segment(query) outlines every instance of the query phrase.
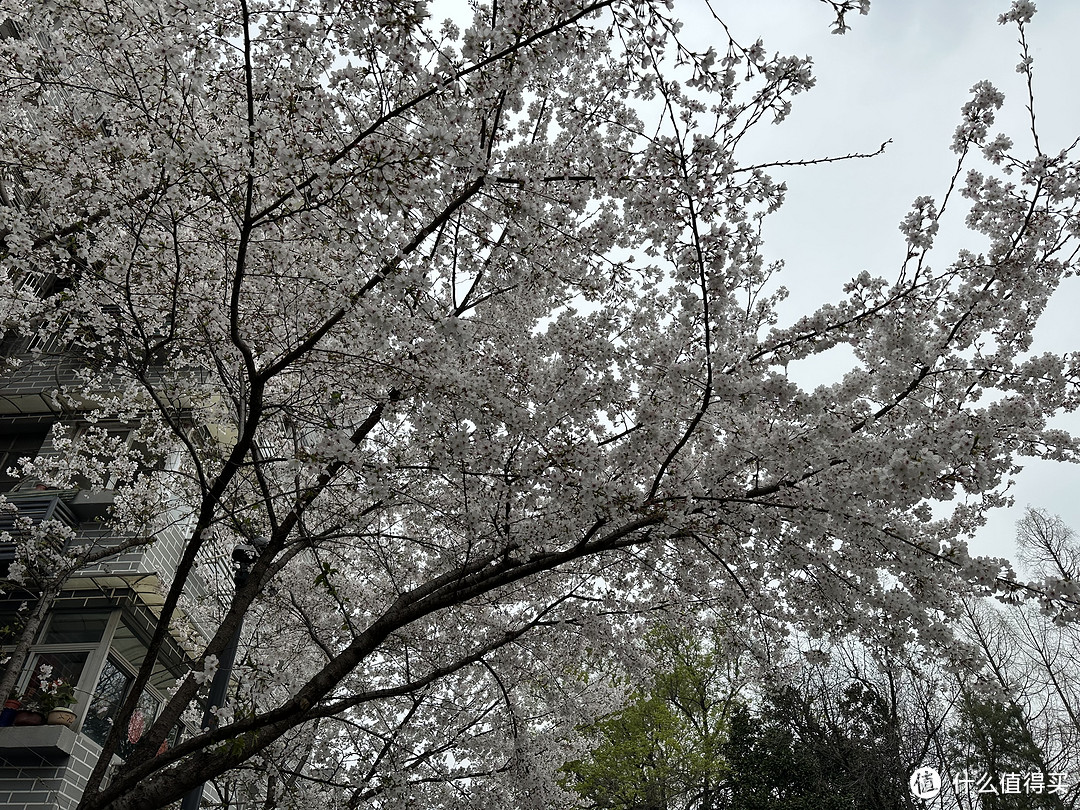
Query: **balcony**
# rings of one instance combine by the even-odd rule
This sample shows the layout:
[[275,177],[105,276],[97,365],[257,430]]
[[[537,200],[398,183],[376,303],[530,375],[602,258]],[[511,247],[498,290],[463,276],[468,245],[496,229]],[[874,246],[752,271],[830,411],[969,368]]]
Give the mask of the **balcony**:
[[57,725],[43,725],[39,726],[0,727],[0,761],[10,765],[25,764],[34,765],[64,761],[72,752],[76,743],[76,734],[68,727]]
[[[7,532],[14,538],[20,534],[19,519],[28,518],[34,524],[49,520],[56,520],[63,526],[77,532],[68,545],[81,545],[89,543],[102,548],[116,547],[121,554],[124,547],[130,547],[132,538],[111,532],[101,520],[115,499],[114,493],[76,490],[14,490],[3,494],[8,502],[16,507],[17,511],[0,511],[0,532]],[[11,561],[14,557],[14,543],[0,543],[0,563]]]
[[69,503],[78,495],[72,491],[42,490],[12,491],[5,494],[6,500],[17,507],[18,512],[0,512],[0,531],[16,532],[16,517],[29,517],[34,524],[51,519],[57,520],[69,528],[79,528],[80,517]]

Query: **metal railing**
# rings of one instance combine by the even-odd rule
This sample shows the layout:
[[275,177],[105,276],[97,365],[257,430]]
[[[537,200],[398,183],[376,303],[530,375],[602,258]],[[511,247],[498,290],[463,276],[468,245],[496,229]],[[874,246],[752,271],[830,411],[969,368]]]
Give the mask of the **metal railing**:
[[0,531],[13,532],[17,530],[17,517],[28,517],[33,523],[39,523],[45,520],[54,519],[71,528],[78,528],[80,521],[66,501],[72,494],[55,491],[15,491],[6,493],[6,500],[17,507],[18,512],[0,511]]

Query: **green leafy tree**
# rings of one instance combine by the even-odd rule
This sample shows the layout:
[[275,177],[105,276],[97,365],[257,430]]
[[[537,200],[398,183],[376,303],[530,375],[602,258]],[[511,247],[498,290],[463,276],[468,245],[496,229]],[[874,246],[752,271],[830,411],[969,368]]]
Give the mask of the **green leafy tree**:
[[833,810],[856,808],[903,810],[912,807],[906,784],[912,766],[905,758],[895,701],[871,679],[844,671],[813,670],[814,677],[756,687],[741,673],[738,655],[720,639],[707,650],[691,640],[661,636],[656,653],[668,666],[620,710],[587,729],[598,741],[589,756],[564,766],[565,782],[580,797],[578,807],[599,810]]
[[[19,464],[19,475],[54,491],[117,487],[108,519],[74,545],[111,556],[97,539],[123,537],[172,549],[145,656],[84,787],[80,810],[164,808],[207,779],[223,780],[261,806],[380,808],[537,807],[560,737],[599,711],[549,676],[551,658],[604,644],[618,655],[639,643],[634,615],[723,604],[814,635],[840,626],[900,646],[915,637],[948,646],[958,593],[1020,590],[1005,561],[969,557],[966,536],[1001,502],[1024,456],[1077,460],[1080,442],[1049,423],[1080,403],[1077,357],[1030,354],[1037,321],[1060,282],[1076,271],[1079,162],[1065,141],[1016,143],[990,129],[1004,94],[978,81],[952,140],[957,167],[937,200],[921,195],[900,223],[904,241],[891,268],[869,270],[793,312],[762,244],[763,218],[783,203],[785,154],[750,158],[755,133],[814,85],[811,60],[739,43],[717,3],[585,0],[450,3],[463,19],[446,21],[439,4],[396,0],[32,0],[4,3],[0,65],[0,327],[12,341],[11,379],[45,388],[6,403],[98,427],[50,432],[52,450]],[[173,637],[190,617],[206,634],[192,639],[192,674],[178,683],[119,769],[110,768]],[[177,723],[206,702],[205,682],[240,631],[243,690],[204,731],[163,750]],[[0,533],[17,556],[52,574],[87,564],[34,523],[37,532]],[[187,598],[215,561],[257,545],[262,549],[239,589],[223,575],[219,600]],[[836,349],[849,360],[832,385],[801,386],[787,368]],[[1025,29],[1035,8],[1020,0],[1002,18],[1021,29],[1025,86],[1033,83]],[[935,250],[935,234],[965,214],[971,236],[952,238]],[[842,32],[845,12],[868,10],[868,0],[827,0]],[[120,443],[103,425],[137,422],[138,442]],[[19,669],[35,629],[29,620],[8,669]],[[1052,582],[1059,598],[1080,602],[1080,584]],[[136,443],[171,460],[147,464]]]
[[588,758],[565,765],[566,783],[582,800],[579,806],[601,810],[710,810],[727,806],[721,801],[728,768],[721,755],[739,686],[738,658],[720,651],[719,644],[706,651],[699,642],[663,632],[653,638],[660,658],[672,662],[670,669],[655,676],[649,688],[636,691],[626,707],[587,729],[599,741]]
[[728,803],[722,806],[740,810],[838,810],[852,808],[877,808],[893,810],[912,806],[906,792],[907,768],[900,755],[899,736],[894,717],[885,699],[866,684],[852,681],[836,700],[826,695],[814,695],[786,684],[767,691],[757,712],[744,704],[733,713],[727,740],[720,750],[728,766],[727,786]]
[[[1019,808],[1034,810],[1062,810],[1067,806],[1058,792],[1045,790],[1053,780],[1047,781],[1046,775],[1052,771],[1042,750],[1035,740],[1023,706],[1012,700],[998,701],[969,693],[964,696],[958,708],[958,720],[953,732],[955,747],[954,764],[968,778],[975,778],[975,783],[964,785],[973,800],[984,810],[1013,810]],[[1020,774],[1022,778],[1016,792],[1003,792],[1002,777],[1008,774]],[[1031,773],[1043,775],[1043,791],[1028,790],[1025,778]]]

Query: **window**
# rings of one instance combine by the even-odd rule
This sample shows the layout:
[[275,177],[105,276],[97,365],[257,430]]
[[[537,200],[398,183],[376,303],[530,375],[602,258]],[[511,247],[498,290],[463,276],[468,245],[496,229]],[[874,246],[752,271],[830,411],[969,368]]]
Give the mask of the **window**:
[[82,727],[82,732],[100,745],[104,743],[112,724],[112,718],[119,708],[134,678],[110,655],[106,661],[91,699]]
[[[27,670],[27,679],[23,690],[20,694],[24,702],[34,700],[40,690],[40,673],[43,666],[48,667],[48,679],[61,679],[74,687],[78,684],[90,654],[89,651],[42,651],[31,656]],[[85,703],[83,695],[75,688],[77,703]]]
[[[132,628],[139,627],[140,612],[122,608],[90,610],[60,608],[49,615],[17,684],[16,695],[32,698],[39,687],[38,677],[42,664],[51,667],[50,678],[62,678],[74,687],[77,700],[75,712],[83,720],[76,730],[101,745],[110,733],[115,715],[128,694],[147,652],[143,637]],[[160,711],[165,695],[185,667],[178,649],[167,648],[162,656],[169,664],[159,661],[128,725],[117,753],[122,758],[126,758]],[[11,645],[20,621],[20,614],[14,610],[15,602],[0,604],[0,631],[9,630],[4,642]],[[175,745],[183,730],[178,724],[167,739],[165,746]]]
[[[74,428],[73,436],[75,444],[80,451],[107,465],[117,460],[128,459],[132,464],[131,471],[161,470],[165,468],[165,457],[152,455],[147,447],[136,439],[134,428],[118,423],[111,424],[81,425]],[[111,491],[124,481],[130,480],[131,476],[126,474],[122,477],[114,473],[94,479],[79,474],[73,477],[75,488],[92,491]]]
[[104,612],[81,613],[67,612],[57,612],[52,615],[47,629],[42,638],[42,644],[83,644],[99,642],[103,636],[109,620],[109,614]]
[[70,319],[65,317],[60,323],[50,328],[49,332],[40,332],[31,336],[26,346],[26,351],[33,353],[39,352],[43,354],[52,355],[64,354],[71,348],[73,340],[68,331]]
[[[112,726],[112,719],[118,711],[134,680],[134,675],[128,671],[116,656],[110,655],[106,660],[82,727],[82,733],[103,746]],[[161,704],[156,696],[148,690],[142,694],[137,707],[130,720],[125,734],[116,753],[125,760],[156,716]]]
[[[62,425],[57,434],[71,439],[79,453],[93,459],[90,468],[111,465],[115,460],[129,459],[137,470],[165,469],[165,458],[151,454],[146,447],[135,439],[135,428],[116,422],[99,424],[69,423]],[[18,467],[20,458],[34,458],[40,455],[49,438],[54,424],[34,418],[0,418],[0,492],[32,488],[37,482],[34,478],[24,479]],[[72,475],[69,488],[94,491],[111,491],[122,481],[114,471],[106,476]]]
[[16,422],[0,425],[0,492],[10,491],[23,477],[17,466],[21,457],[33,458],[37,456],[49,434],[51,425],[20,425]]
[[[135,672],[145,658],[146,648],[126,624],[122,623],[117,627],[111,648],[92,696],[82,727],[82,733],[99,744],[103,744],[109,733],[115,716],[135,679]],[[159,695],[174,684],[177,676],[159,662],[151,676],[150,685],[141,696],[137,707],[130,720],[117,752],[122,759],[127,757],[157,715],[164,701]],[[181,730],[179,725],[166,740],[166,746],[175,745]]]
[[33,699],[39,687],[39,674],[43,664],[51,668],[50,678],[61,678],[73,687],[78,707],[85,707],[96,668],[101,642],[107,631],[112,615],[111,611],[60,611],[51,614],[32,649],[18,685],[17,695]]
[[[32,322],[22,323],[21,327],[9,329],[0,343],[0,351],[6,356],[31,352],[42,352],[48,354],[59,354],[64,352],[72,342],[68,318],[63,318],[60,323],[49,325],[47,330],[42,330],[42,318],[37,318]],[[25,299],[30,297],[45,300],[71,287],[73,282],[68,278],[58,278],[54,273],[22,268],[18,270],[8,270],[12,285],[19,298]],[[15,197],[21,200],[23,183],[4,170],[0,168],[0,205],[9,204],[12,200],[7,191],[15,191]]]

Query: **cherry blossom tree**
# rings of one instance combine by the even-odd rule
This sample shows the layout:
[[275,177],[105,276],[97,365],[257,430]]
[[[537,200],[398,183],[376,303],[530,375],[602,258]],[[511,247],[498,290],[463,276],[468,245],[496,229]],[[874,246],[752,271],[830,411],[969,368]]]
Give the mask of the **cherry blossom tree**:
[[[138,425],[153,453],[179,452],[177,465],[140,465],[126,450],[105,458],[74,445],[25,469],[53,487],[122,467],[115,520],[183,512],[187,538],[144,665],[82,800],[85,810],[163,807],[206,778],[268,807],[537,806],[562,795],[555,776],[582,718],[603,709],[575,651],[623,655],[646,614],[661,610],[690,622],[699,608],[722,608],[774,629],[797,625],[811,635],[888,630],[887,643],[947,644],[959,593],[1025,593],[1005,561],[970,558],[965,546],[1024,455],[1074,460],[1077,443],[1045,420],[1078,404],[1075,358],[1029,354],[1034,323],[1076,254],[1078,178],[1074,153],[1040,143],[1033,126],[1022,147],[990,130],[1003,95],[986,82],[975,85],[952,144],[958,171],[941,198],[920,197],[902,224],[909,248],[888,279],[863,273],[837,292],[837,302],[782,325],[774,311],[784,292],[761,255],[760,221],[781,204],[785,189],[739,149],[758,127],[785,119],[793,97],[812,87],[811,62],[742,43],[706,5],[679,10],[715,30],[716,48],[691,50],[668,3],[614,0],[474,3],[469,13],[394,0],[91,0],[73,5],[10,0],[3,10],[15,35],[0,41],[0,155],[9,193],[0,208],[6,329],[62,338],[65,350],[21,359],[64,367],[52,396],[71,410]],[[184,612],[209,629],[171,700],[106,787],[101,779],[164,639]],[[209,728],[161,751],[168,730],[195,707],[230,640],[244,627],[234,690]],[[182,601],[192,573],[237,546],[253,560],[246,581],[200,604]],[[786,364],[844,344],[858,360],[840,382],[806,391],[785,376]],[[930,264],[934,239],[946,208],[967,204],[971,249]],[[1001,20],[1021,30],[1025,76],[1031,3],[1017,1]],[[840,31],[867,2],[830,2]],[[45,272],[61,282],[38,296],[24,279]],[[1075,600],[1075,583],[1057,582],[1052,599]]]

